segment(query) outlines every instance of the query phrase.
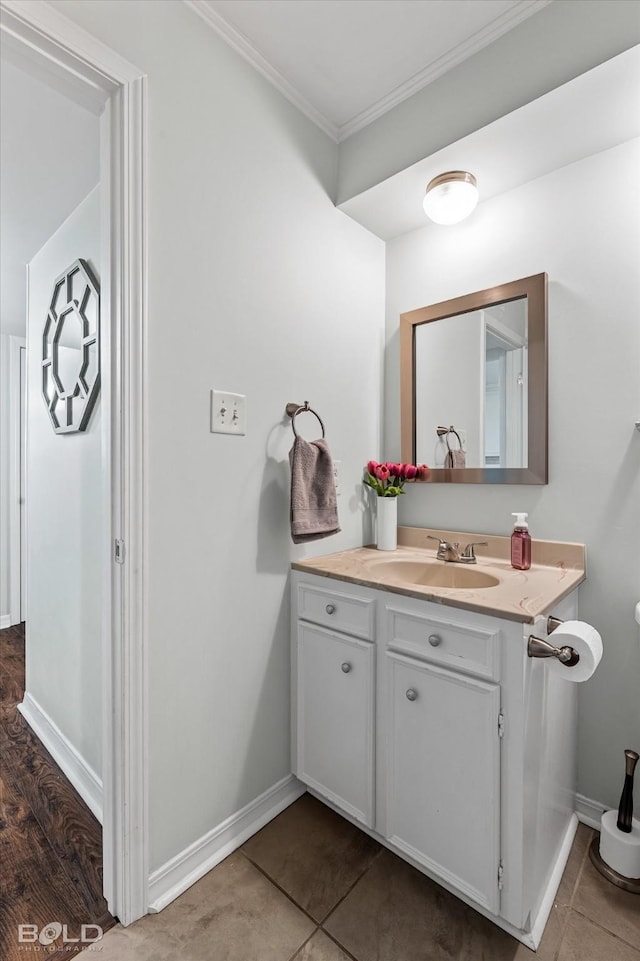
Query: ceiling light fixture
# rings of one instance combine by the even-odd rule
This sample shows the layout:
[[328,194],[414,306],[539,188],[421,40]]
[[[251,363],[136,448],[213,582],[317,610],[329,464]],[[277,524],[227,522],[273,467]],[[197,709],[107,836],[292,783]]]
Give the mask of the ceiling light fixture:
[[426,215],[437,224],[449,225],[460,222],[472,213],[478,202],[479,196],[476,178],[470,173],[463,171],[449,171],[433,178],[428,184],[423,204]]

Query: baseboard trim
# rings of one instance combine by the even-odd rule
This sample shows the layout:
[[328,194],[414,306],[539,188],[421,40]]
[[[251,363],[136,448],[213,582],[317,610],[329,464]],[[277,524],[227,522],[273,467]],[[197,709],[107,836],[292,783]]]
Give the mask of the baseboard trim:
[[18,705],[18,709],[36,735],[53,758],[97,819],[102,825],[103,817],[103,787],[101,779],[80,754],[31,694],[25,693],[23,701]]
[[298,798],[306,791],[306,787],[290,774],[277,783],[249,804],[190,845],[151,874],[149,881],[149,913],[158,913]]
[[550,914],[572,847],[578,825],[578,819],[575,814],[571,816],[557,854],[556,859],[545,890],[540,906],[533,922],[530,934],[533,950],[537,950]]
[[575,799],[575,810],[579,821],[598,831],[600,830],[601,820],[602,815],[609,807],[597,801],[587,798],[580,794],[576,794]]
[[7,614],[3,615],[0,615],[0,630],[7,629],[13,625],[11,614]]

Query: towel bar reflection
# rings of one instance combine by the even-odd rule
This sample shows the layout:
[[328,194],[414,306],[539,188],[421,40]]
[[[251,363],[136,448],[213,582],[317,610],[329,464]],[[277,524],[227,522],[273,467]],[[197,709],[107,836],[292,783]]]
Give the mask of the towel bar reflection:
[[298,434],[295,428],[295,419],[297,415],[304,412],[308,412],[314,415],[320,424],[322,431],[322,437],[325,438],[325,429],[324,424],[318,413],[310,407],[308,401],[304,401],[304,404],[288,403],[286,406],[286,413],[291,419],[291,424],[294,435],[298,438]]

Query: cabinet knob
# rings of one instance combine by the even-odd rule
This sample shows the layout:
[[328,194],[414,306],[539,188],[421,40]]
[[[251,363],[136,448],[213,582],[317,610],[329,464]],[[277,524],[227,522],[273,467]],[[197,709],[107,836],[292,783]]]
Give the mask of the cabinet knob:
[[433,634],[428,637],[429,644],[433,647],[438,647],[442,643],[442,639],[438,634]]
[[352,668],[352,665],[348,662],[344,662],[341,664],[341,668],[342,672],[346,674],[350,672]]
[[406,692],[406,698],[410,701],[416,701],[418,696],[417,692],[413,689],[408,689]]
[[325,609],[327,614],[331,615],[335,613],[336,607],[332,604],[327,604]]

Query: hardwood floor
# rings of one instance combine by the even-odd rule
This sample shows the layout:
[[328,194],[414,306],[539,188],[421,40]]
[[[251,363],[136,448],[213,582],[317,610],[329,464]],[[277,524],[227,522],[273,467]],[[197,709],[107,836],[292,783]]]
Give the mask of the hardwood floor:
[[48,925],[66,925],[67,939],[79,938],[82,924],[97,924],[105,931],[115,924],[102,895],[102,827],[16,709],[24,694],[24,631],[22,625],[0,631],[0,865],[0,958],[4,961],[24,959],[26,951],[31,957],[68,958],[80,950],[82,945],[65,944],[63,932],[47,947],[38,942],[19,944],[18,924],[37,925],[39,933]]

